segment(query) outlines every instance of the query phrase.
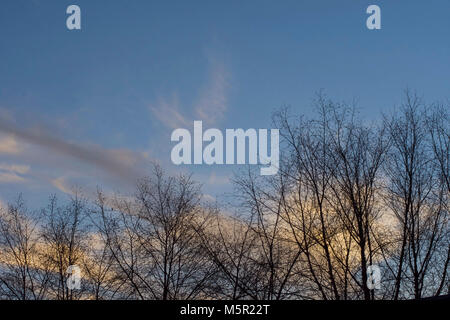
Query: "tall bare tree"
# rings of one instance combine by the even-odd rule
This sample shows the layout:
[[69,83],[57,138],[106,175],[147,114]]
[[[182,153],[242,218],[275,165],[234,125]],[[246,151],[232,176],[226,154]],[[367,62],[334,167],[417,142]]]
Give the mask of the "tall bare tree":
[[76,193],[67,204],[59,207],[55,196],[51,197],[47,208],[43,210],[43,214],[44,222],[41,227],[41,235],[43,242],[43,258],[47,264],[51,266],[52,273],[51,282],[52,293],[56,299],[63,300],[69,300],[81,298],[82,290],[72,290],[67,285],[67,280],[70,275],[68,271],[69,266],[74,266],[81,267],[83,255],[85,250],[85,240],[87,236],[87,228],[85,224],[86,212],[86,201]]
[[155,166],[152,176],[141,180],[138,187],[138,191],[134,200],[115,201],[115,209],[107,215],[102,208],[104,231],[113,257],[125,277],[124,281],[133,289],[132,297],[158,299],[190,299],[204,297],[204,291],[214,273],[213,265],[209,258],[202,249],[202,242],[198,235],[198,230],[203,228],[209,219],[209,211],[204,209],[200,206],[201,196],[198,185],[192,181],[189,176],[167,177],[159,166]]
[[8,205],[8,208],[0,209],[0,298],[5,299],[23,300],[36,299],[46,299],[49,288],[49,281],[50,271],[49,267],[45,262],[41,260],[39,234],[39,227],[37,222],[27,210],[24,201],[20,195],[15,204]]
[[431,127],[431,131],[427,129],[425,106],[422,100],[414,93],[406,92],[405,101],[398,112],[390,118],[386,118],[385,122],[388,129],[391,145],[385,170],[387,179],[387,203],[397,222],[399,246],[390,254],[391,269],[393,273],[394,283],[393,299],[397,299],[402,296],[420,298],[425,294],[434,295],[426,289],[435,265],[440,270],[442,265],[437,261],[439,253],[443,244],[446,251],[447,262],[443,265],[444,279],[448,263],[448,189],[445,183],[445,164],[438,140],[441,135],[440,127]]

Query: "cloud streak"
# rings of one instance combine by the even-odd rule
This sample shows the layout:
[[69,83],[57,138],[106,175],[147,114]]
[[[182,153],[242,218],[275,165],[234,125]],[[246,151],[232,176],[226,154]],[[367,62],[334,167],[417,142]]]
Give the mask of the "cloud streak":
[[[91,165],[102,170],[111,176],[118,178],[122,181],[134,185],[137,179],[141,178],[142,172],[136,168],[143,162],[145,157],[139,153],[134,152],[127,150],[116,150],[106,149],[99,146],[89,145],[88,146],[66,141],[61,138],[52,136],[42,130],[36,131],[27,130],[20,128],[9,122],[0,119],[0,132],[12,135],[16,138],[22,140],[27,143],[45,148],[49,150]],[[13,177],[9,176],[4,179]]]
[[150,106],[150,109],[153,114],[164,126],[169,128],[174,129],[182,127],[185,127],[189,125],[189,121],[179,110],[179,105],[177,97],[174,94],[169,102],[167,99],[160,98],[157,104],[153,106]]
[[67,184],[64,177],[58,177],[60,178],[53,179],[51,182],[54,187],[63,192],[67,194],[72,194],[72,190],[73,191]]
[[227,93],[229,86],[229,73],[223,63],[213,59],[209,59],[209,74],[208,83],[200,90],[199,95],[193,107],[189,113],[195,115],[195,119],[190,116],[186,116],[180,109],[180,104],[175,94],[171,99],[166,99],[160,98],[156,104],[150,106],[150,110],[155,117],[167,128],[173,129],[190,126],[194,120],[201,120],[209,125],[213,125],[222,120],[227,109]]
[[227,90],[229,86],[228,80],[229,76],[224,64],[216,61],[212,63],[212,69],[210,72],[210,82],[208,86],[202,90],[199,100],[195,108],[195,112],[198,119],[203,121],[209,125],[213,125],[222,119],[227,109]]
[[0,163],[0,182],[3,183],[18,183],[26,181],[27,180],[21,176],[25,174],[30,170],[30,166],[18,165],[12,164]]
[[13,172],[1,172],[0,170],[0,182],[3,183],[17,183],[24,182],[25,180],[24,178]]
[[0,170],[8,171],[17,173],[21,174],[25,174],[30,170],[30,166],[26,165],[20,165],[0,163]]

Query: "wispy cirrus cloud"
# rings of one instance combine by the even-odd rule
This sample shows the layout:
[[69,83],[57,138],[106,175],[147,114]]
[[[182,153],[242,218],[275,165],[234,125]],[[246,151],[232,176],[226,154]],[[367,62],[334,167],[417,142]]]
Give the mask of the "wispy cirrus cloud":
[[52,185],[56,188],[62,192],[67,194],[71,194],[73,191],[72,187],[68,185],[66,178],[62,176],[51,180]]
[[194,120],[201,120],[210,126],[222,120],[227,109],[227,96],[229,85],[230,74],[227,69],[224,63],[209,57],[209,73],[207,82],[199,91],[198,97],[190,108],[180,104],[176,94],[172,94],[171,99],[159,98],[157,103],[150,105],[150,110],[155,117],[167,128],[174,129],[191,125]]
[[222,119],[227,109],[227,92],[229,85],[229,78],[230,76],[223,62],[214,61],[209,63],[212,65],[210,72],[209,80],[209,84],[202,89],[198,102],[196,103],[195,112],[198,120],[202,120],[209,125],[213,125]]
[[154,116],[167,128],[174,129],[187,126],[190,121],[183,115],[179,109],[179,102],[177,97],[174,93],[170,99],[170,100],[163,98],[159,98],[158,103],[149,107]]

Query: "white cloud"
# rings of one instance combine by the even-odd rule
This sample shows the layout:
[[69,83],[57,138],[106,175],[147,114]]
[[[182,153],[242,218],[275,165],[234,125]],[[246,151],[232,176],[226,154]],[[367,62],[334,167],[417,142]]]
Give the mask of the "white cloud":
[[12,164],[0,163],[0,172],[1,170],[6,171],[8,171],[20,174],[25,174],[29,172],[30,168],[30,166],[26,165],[18,165]]
[[[98,145],[77,143],[63,139],[62,137],[54,134],[48,128],[42,127],[38,130],[28,130],[18,127],[12,122],[8,122],[0,119],[0,131],[11,134],[14,134],[16,138],[26,143],[27,147],[17,158],[23,158],[30,162],[36,162],[39,158],[42,166],[48,166],[55,165],[60,168],[65,168],[69,167],[73,170],[79,169],[80,176],[88,174],[87,166],[90,170],[95,169],[95,173],[115,179],[129,185],[134,185],[137,179],[141,178],[143,169],[150,159],[142,152],[137,152],[125,149],[109,149]],[[14,179],[10,174],[6,179]]]
[[97,187],[115,191],[119,190],[127,193],[133,191],[138,180],[148,174],[152,160],[149,152],[144,152],[123,148],[108,148],[92,143],[82,143],[65,139],[53,128],[35,122],[34,129],[25,128],[16,125],[16,121],[10,121],[0,118],[0,171],[0,183],[3,190],[14,193],[40,190],[47,193],[54,192],[56,189],[68,194],[72,193],[72,189],[81,187],[87,191],[95,193]]
[[229,85],[228,81],[229,75],[224,65],[218,62],[213,62],[210,73],[210,80],[207,86],[201,91],[200,98],[195,108],[195,112],[199,120],[203,120],[209,125],[213,125],[222,119],[227,109],[227,89]]
[[178,100],[176,96],[177,95],[173,95],[170,101],[165,100],[167,99],[160,98],[157,104],[150,106],[150,110],[157,119],[162,122],[163,125],[171,129],[177,129],[175,128],[185,127],[189,125],[190,120],[180,113],[178,105]]
[[15,173],[11,172],[0,172],[0,183],[15,183],[24,182],[25,180],[24,178],[20,176]]
[[23,165],[0,163],[0,183],[16,183],[23,182],[26,180],[20,175],[23,175],[29,172],[30,168],[29,166]]
[[213,196],[209,194],[202,194],[202,200],[206,202],[214,203],[216,200],[217,199]]
[[150,110],[155,117],[166,127],[172,129],[191,126],[194,120],[202,120],[208,125],[214,125],[223,118],[227,108],[227,90],[229,86],[229,74],[224,64],[214,59],[209,59],[209,75],[208,82],[200,91],[191,113],[195,115],[195,119],[191,116],[184,115],[180,110],[180,105],[176,95],[172,95],[171,99],[159,98],[158,103],[150,106]]
[[0,154],[4,153],[5,154],[16,154],[20,152],[22,148],[21,147],[13,135],[0,135]]
[[230,176],[226,175],[219,175],[219,176],[214,172],[212,172],[208,179],[208,183],[212,185],[221,185],[230,184]]
[[64,193],[68,194],[72,194],[72,190],[71,189],[67,184],[64,177],[61,177],[51,180],[52,185]]

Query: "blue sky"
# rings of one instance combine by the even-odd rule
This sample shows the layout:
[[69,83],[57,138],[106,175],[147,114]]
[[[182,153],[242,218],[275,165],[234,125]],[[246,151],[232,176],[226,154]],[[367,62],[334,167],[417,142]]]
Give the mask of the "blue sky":
[[[358,99],[363,118],[374,119],[400,102],[405,87],[415,89],[429,101],[447,99],[450,86],[450,1],[365,1],[361,0],[321,1],[268,1],[264,0],[232,1],[163,1],[5,0],[0,3],[0,117],[14,127],[8,132],[0,132],[0,202],[12,201],[19,191],[34,205],[51,193],[68,194],[73,186],[82,186],[88,193],[98,185],[112,191],[130,192],[132,188],[117,171],[130,168],[130,175],[145,173],[151,160],[159,161],[169,172],[194,171],[194,178],[205,184],[205,191],[213,197],[231,190],[229,180],[235,167],[176,167],[170,163],[170,133],[177,126],[192,126],[192,120],[203,120],[211,128],[270,128],[271,113],[280,106],[289,105],[298,113],[310,114],[315,92],[322,89],[334,100]],[[81,8],[82,30],[69,32],[66,27],[66,7],[75,3]],[[382,30],[366,29],[366,9],[371,3],[381,6]]]

